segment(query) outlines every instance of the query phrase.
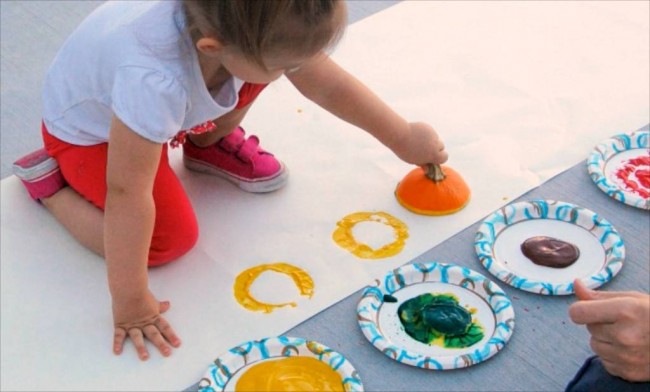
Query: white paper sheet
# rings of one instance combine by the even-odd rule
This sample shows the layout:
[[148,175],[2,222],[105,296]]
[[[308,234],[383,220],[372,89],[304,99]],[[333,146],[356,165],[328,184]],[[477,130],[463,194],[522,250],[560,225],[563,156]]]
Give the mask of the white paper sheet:
[[[2,275],[2,390],[180,390],[198,381],[211,360],[234,345],[247,340],[280,334],[367,284],[391,268],[404,264],[522,193],[585,158],[595,143],[615,133],[635,129],[650,121],[648,2],[405,2],[351,26],[333,58],[366,83],[408,119],[431,122],[442,136],[452,157],[448,163],[464,176],[474,194],[469,206],[455,215],[435,218],[415,215],[401,208],[392,195],[397,182],[411,169],[376,141],[305,100],[284,80],[272,85],[262,94],[243,126],[262,137],[263,146],[286,162],[291,174],[289,186],[271,195],[249,195],[218,179],[182,169],[179,150],[172,152],[172,162],[194,203],[202,233],[196,248],[176,263],[150,271],[151,290],[161,299],[170,299],[173,307],[166,315],[184,342],[167,360],[154,353],[149,361],[140,363],[130,346],[120,358],[111,354],[112,325],[104,262],[78,245],[41,206],[31,201],[15,176],[2,181],[1,259]],[[266,314],[249,312],[238,305],[231,294],[234,277],[245,268],[281,260],[306,270],[316,282],[313,299],[295,298],[299,305]],[[361,211],[385,211],[408,224],[410,236],[402,253],[385,260],[361,260],[340,248],[330,239],[337,221],[349,213]],[[484,272],[477,261],[474,269]]]

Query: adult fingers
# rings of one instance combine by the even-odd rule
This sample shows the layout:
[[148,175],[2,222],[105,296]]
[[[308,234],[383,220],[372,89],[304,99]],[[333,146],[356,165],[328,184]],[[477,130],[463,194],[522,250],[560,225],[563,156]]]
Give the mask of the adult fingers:
[[625,366],[618,362],[617,361],[601,357],[601,360],[603,365],[609,374],[613,375],[614,376],[622,377],[625,372]]
[[614,345],[610,342],[602,340],[596,337],[592,336],[590,340],[590,346],[594,353],[598,355],[602,359],[607,360],[613,362],[619,361],[621,353],[621,348]]
[[647,348],[642,346],[626,346],[620,345],[615,342],[610,342],[602,340],[592,336],[590,343],[592,350],[602,358],[614,362],[620,363],[628,367],[641,366],[648,366],[650,359],[650,353],[648,353]]
[[614,344],[600,340],[592,336],[590,342],[590,346],[594,352],[599,356],[607,372],[612,375],[629,379],[640,368],[647,367],[647,359],[644,363],[642,356],[640,356],[638,350],[630,350]]
[[159,331],[158,327],[152,324],[149,324],[143,328],[143,332],[145,337],[151,341],[158,349],[161,354],[166,357],[171,354],[171,347],[167,343],[161,332]]
[[588,324],[586,327],[592,337],[597,339],[601,341],[613,344],[616,342],[616,331],[613,324],[608,324],[598,323],[596,324]]
[[620,317],[621,306],[626,302],[624,298],[608,298],[610,299],[578,301],[569,307],[569,315],[572,321],[577,324],[608,323],[615,323]]
[[135,347],[139,357],[142,360],[146,360],[149,358],[149,354],[147,350],[145,345],[143,333],[140,328],[132,328],[128,330],[128,334],[132,341]]
[[156,321],[156,326],[166,340],[174,347],[178,347],[181,345],[181,341],[171,326],[163,317],[159,317]]
[[121,328],[117,327],[119,328],[115,328],[114,334],[113,345],[113,350],[114,354],[119,355],[122,353],[125,340],[126,340],[127,333],[125,329]]
[[[650,337],[647,329],[632,324],[635,324],[623,321],[619,323],[601,324],[587,324],[587,328],[591,336],[601,341],[610,343],[624,350],[629,351],[640,350],[647,353],[646,358],[650,359]],[[640,320],[635,323],[643,323],[643,320]]]
[[650,381],[650,368],[646,365],[631,365],[627,363],[601,358],[603,365],[609,374],[619,377],[631,382],[645,382]]

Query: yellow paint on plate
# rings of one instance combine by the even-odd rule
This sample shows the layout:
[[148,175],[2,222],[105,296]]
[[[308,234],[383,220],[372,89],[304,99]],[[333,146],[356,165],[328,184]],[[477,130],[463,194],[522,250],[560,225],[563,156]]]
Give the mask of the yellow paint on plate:
[[[398,254],[404,247],[405,241],[408,237],[408,227],[401,221],[387,213],[383,212],[357,212],[346,216],[337,223],[337,227],[332,236],[334,241],[340,246],[361,258],[370,259],[376,259],[389,257]],[[375,250],[366,244],[358,243],[354,237],[352,231],[353,227],[358,223],[368,221],[380,222],[393,228],[395,235],[395,241]]]
[[234,286],[234,295],[239,304],[249,310],[269,313],[277,308],[288,306],[296,307],[298,305],[294,302],[275,304],[266,303],[259,301],[252,296],[250,292],[250,287],[261,274],[266,271],[273,271],[286,274],[293,280],[299,290],[301,295],[311,298],[313,294],[314,286],[313,280],[306,272],[299,268],[286,263],[275,263],[273,264],[264,264],[245,270],[237,276]]
[[235,387],[235,392],[280,391],[344,391],[342,380],[341,376],[327,364],[315,358],[299,356],[295,357],[288,357],[275,360],[267,360],[253,366],[241,375]]

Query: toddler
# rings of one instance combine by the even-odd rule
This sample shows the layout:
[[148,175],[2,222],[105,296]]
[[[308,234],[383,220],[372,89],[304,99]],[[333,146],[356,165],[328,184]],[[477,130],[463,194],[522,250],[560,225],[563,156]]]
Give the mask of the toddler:
[[106,260],[114,324],[113,352],[120,355],[126,340],[131,339],[142,361],[150,357],[144,341],[148,340],[166,357],[181,341],[162,314],[170,308],[169,301],[158,301],[148,287],[147,268],[176,260],[193,247],[198,237],[197,221],[186,192],[168,164],[167,149],[182,146],[185,168],[226,178],[245,191],[260,193],[273,191],[287,183],[287,169],[275,156],[261,148],[258,137],[246,135],[240,124],[257,95],[271,82],[283,75],[306,97],[342,119],[370,133],[403,160],[411,164],[442,163],[448,158],[443,145],[430,125],[405,121],[356,79],[334,63],[325,53],[337,43],[346,25],[345,1],[333,0],[181,0],[153,2],[107,2],[90,14],[65,42],[50,67],[44,82],[42,133],[45,147],[14,162],[14,172],[23,182],[32,198],[41,202],[74,237]]

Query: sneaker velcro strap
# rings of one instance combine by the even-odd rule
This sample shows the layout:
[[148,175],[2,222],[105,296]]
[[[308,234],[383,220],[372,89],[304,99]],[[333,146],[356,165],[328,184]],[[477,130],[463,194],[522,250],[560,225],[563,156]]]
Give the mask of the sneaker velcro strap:
[[238,128],[230,134],[222,138],[218,143],[219,146],[226,151],[233,153],[235,153],[240,150],[241,146],[245,143],[245,132],[240,128]]
[[259,150],[259,138],[253,135],[248,138],[242,145],[237,153],[237,157],[244,162],[251,162],[253,156],[258,154]]

